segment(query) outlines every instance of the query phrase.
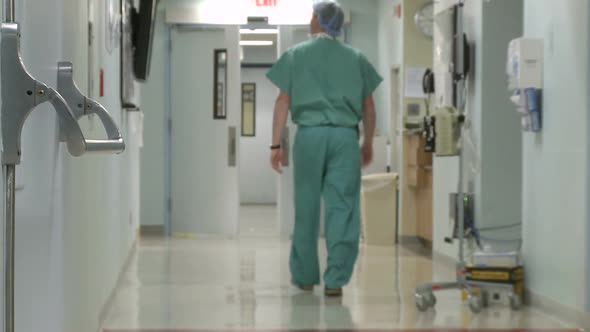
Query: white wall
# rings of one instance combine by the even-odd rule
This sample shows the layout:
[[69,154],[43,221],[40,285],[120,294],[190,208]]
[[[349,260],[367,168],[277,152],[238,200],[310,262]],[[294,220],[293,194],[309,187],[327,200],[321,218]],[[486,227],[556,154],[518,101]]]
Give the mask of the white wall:
[[272,64],[276,61],[277,55],[277,51],[276,46],[262,47],[243,47],[243,63],[254,64],[258,63],[267,64]]
[[149,81],[143,85],[143,91],[141,99],[141,103],[144,114],[144,128],[145,132],[144,139],[145,146],[141,151],[141,162],[142,166],[141,181],[142,185],[141,196],[141,225],[164,225],[166,207],[165,186],[166,180],[165,157],[165,136],[167,124],[165,112],[167,105],[166,95],[167,71],[169,52],[169,30],[164,21],[164,6],[161,5],[157,15],[157,19],[152,56],[151,77]]
[[[523,255],[527,276],[527,287],[537,295],[578,311],[587,311],[588,284],[585,263],[588,258],[587,215],[588,188],[582,179],[587,175],[588,141],[588,65],[589,48],[588,19],[590,7],[586,1],[566,1],[557,3],[550,1],[524,0],[524,33],[525,37],[542,38],[545,44],[544,91],[544,128],[540,134],[522,133],[522,183]],[[491,91],[488,83],[501,80],[501,63],[504,53],[495,54],[494,48],[501,48],[496,33],[503,33],[490,27],[498,25],[496,17],[511,12],[496,5],[515,5],[515,3],[466,1],[465,16],[466,28],[475,42],[476,54],[475,81],[471,82],[470,105],[474,110],[474,125],[481,127],[473,135],[476,144],[481,147],[482,142],[505,137],[505,127],[495,133],[488,116],[495,109],[490,106],[494,97],[500,98],[499,86]],[[455,180],[447,177],[456,174],[457,162],[435,158],[435,238],[434,249],[438,252],[454,257],[457,248],[443,244],[442,238],[449,230],[447,221],[448,209],[446,194],[456,189]],[[500,191],[482,198],[491,210],[482,209],[479,216],[487,221],[486,226],[493,225],[495,216],[504,216],[505,224],[513,221],[502,209]],[[502,169],[503,165],[489,158],[497,160],[505,153],[504,147],[514,148],[513,140],[498,142],[494,152],[493,147],[483,148],[481,171]],[[474,186],[480,188],[501,185],[483,177]],[[497,68],[495,73],[486,68],[490,63]],[[519,236],[516,229],[512,234],[502,234],[506,237]],[[494,175],[495,180],[510,174]],[[515,190],[503,192],[507,195],[513,194]],[[509,201],[508,207],[513,210],[514,206]],[[504,122],[511,117],[505,114]],[[574,82],[565,86],[562,82]],[[498,124],[491,120],[498,130]]]
[[[130,114],[120,108],[120,62],[119,49],[115,49],[110,55],[105,49],[104,36],[104,2],[95,0],[94,24],[95,28],[95,65],[92,73],[97,82],[101,67],[105,76],[105,96],[96,99],[105,106],[119,125],[126,140],[127,149],[124,154],[117,156],[89,156],[77,159],[66,156],[65,161],[64,223],[66,232],[64,236],[65,266],[64,280],[65,288],[65,331],[76,331],[96,329],[104,305],[116,285],[116,281],[136,235],[140,217],[139,210],[139,154],[135,134],[132,130],[137,119],[137,114]],[[87,44],[85,3],[73,0],[68,0],[63,7],[69,9],[78,8],[82,12],[77,15],[67,16],[66,20],[73,19],[75,26],[64,26],[67,43],[76,43],[72,50],[83,50]],[[71,56],[67,51],[63,53],[65,59],[72,57],[76,71],[83,73],[88,66],[86,54]],[[89,137],[99,137],[102,133],[99,122],[95,119],[85,127]],[[99,96],[99,83],[95,82],[92,96]],[[87,85],[81,78],[77,80],[82,87]],[[80,302],[80,294],[85,294],[86,301]]]
[[[103,5],[101,1],[96,17],[98,50],[97,68],[104,68],[106,81],[106,97],[98,99],[109,111],[120,127],[127,144],[127,151],[121,156],[87,156],[80,158],[71,158],[57,139],[57,126],[55,112],[47,105],[39,106],[27,120],[22,136],[23,162],[17,169],[19,181],[25,188],[17,194],[16,220],[17,224],[16,253],[16,327],[23,331],[90,331],[98,329],[100,312],[110,292],[114,289],[116,280],[135,237],[139,218],[138,201],[138,150],[130,128],[134,120],[133,116],[121,110],[119,100],[119,53],[107,54],[102,43]],[[80,88],[87,93],[88,61],[87,19],[88,10],[86,1],[66,0],[46,1],[21,1],[17,3],[17,20],[21,23],[23,59],[29,70],[37,78],[55,87],[57,62],[61,60],[74,61],[75,78]],[[87,138],[100,138],[104,134],[98,120],[80,122]]]
[[242,204],[277,204],[277,187],[275,174],[270,165],[269,158],[269,147],[272,137],[272,127],[274,103],[276,96],[276,89],[265,76],[267,69],[250,69],[242,68],[242,82],[247,83],[256,83],[256,137],[240,137],[240,198]]
[[[344,9],[351,12],[351,25],[348,38],[351,45],[361,51],[377,69],[380,75],[386,80],[389,75],[389,70],[383,70],[379,64],[381,59],[379,42],[380,24],[378,18],[379,16],[380,0],[365,0],[361,1],[355,0],[341,0],[339,1]],[[389,128],[390,124],[389,109],[389,105],[383,96],[388,90],[388,86],[382,83],[375,93],[375,100],[377,115],[377,131],[389,138]]]
[[589,99],[588,69],[589,47],[588,36],[589,2],[582,0],[555,2],[548,0],[525,0],[525,36],[543,39],[545,44],[543,132],[537,135],[527,134],[523,135],[524,166],[523,195],[524,236],[525,240],[523,251],[527,270],[527,284],[533,292],[580,311],[587,310],[586,298],[589,290],[585,277],[588,259],[587,246],[589,240],[586,236],[588,227],[588,190],[582,178],[588,174],[588,113]]

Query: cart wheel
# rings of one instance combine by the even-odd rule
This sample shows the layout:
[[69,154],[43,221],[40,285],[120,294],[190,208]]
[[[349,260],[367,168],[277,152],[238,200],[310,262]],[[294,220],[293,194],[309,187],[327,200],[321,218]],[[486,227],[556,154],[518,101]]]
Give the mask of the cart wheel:
[[415,296],[416,301],[416,305],[417,309],[421,312],[425,312],[429,309],[430,305],[430,304],[426,296],[425,295],[416,293]]
[[482,306],[483,308],[487,308],[489,306],[489,302],[490,296],[489,292],[485,291],[482,291],[481,296],[482,302]]
[[522,307],[522,302],[521,297],[515,294],[511,294],[513,295],[510,295],[510,305],[512,310],[517,311],[521,309]]
[[483,307],[483,303],[482,298],[474,295],[470,295],[468,299],[469,303],[470,311],[471,309],[472,313],[477,314],[481,312]]
[[425,295],[425,298],[427,302],[428,306],[433,308],[436,306],[437,300],[436,296],[432,293],[428,293],[430,294]]

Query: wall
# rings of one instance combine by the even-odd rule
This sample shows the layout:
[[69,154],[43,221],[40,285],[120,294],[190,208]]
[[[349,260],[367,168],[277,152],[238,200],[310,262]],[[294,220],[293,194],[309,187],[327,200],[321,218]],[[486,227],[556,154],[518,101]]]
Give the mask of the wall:
[[256,83],[256,137],[240,137],[240,198],[242,204],[277,204],[277,188],[275,174],[268,161],[269,156],[268,145],[272,138],[272,127],[274,104],[276,96],[276,89],[265,76],[267,69],[242,69],[242,82],[247,83]]
[[[507,77],[505,73],[507,44],[513,39],[522,36],[523,8],[522,0],[508,2],[496,1],[483,3],[483,43],[475,46],[481,48],[483,69],[479,72],[474,72],[474,77],[481,80],[481,91],[477,85],[474,92],[481,98],[481,111],[474,124],[475,129],[480,137],[478,157],[471,164],[480,173],[479,184],[475,183],[475,191],[478,196],[476,204],[476,219],[480,228],[492,228],[522,223],[522,134],[520,118],[509,98],[506,81]],[[521,226],[506,229],[486,232],[482,232],[482,236],[494,239],[521,239]],[[515,244],[492,241],[488,243],[496,249],[501,248],[511,249]],[[468,169],[465,176],[469,176]],[[471,154],[467,153],[467,159]]]
[[[79,158],[71,158],[58,141],[55,111],[47,105],[40,106],[28,118],[22,134],[23,162],[17,167],[18,181],[24,188],[17,192],[16,219],[16,327],[23,331],[92,331],[98,329],[101,311],[115,284],[135,237],[139,215],[137,198],[139,189],[137,153],[138,149],[132,130],[135,117],[120,110],[118,94],[119,61],[117,53],[107,54],[103,46],[95,52],[97,62],[105,71],[106,83],[106,97],[98,100],[110,110],[127,142],[127,151],[119,156],[86,156]],[[17,1],[17,21],[21,23],[23,60],[32,75],[51,86],[56,86],[56,63],[61,60],[74,61],[75,79],[81,89],[87,93],[88,64],[87,3],[74,0]],[[100,138],[104,134],[98,121],[80,121],[87,138]],[[104,21],[102,1],[97,10],[95,19],[98,26]],[[101,41],[102,35],[98,32],[96,41]]]
[[[432,63],[433,45],[431,40],[422,35],[415,26],[414,19],[415,13],[430,1],[425,0],[420,1],[404,1],[402,6],[403,34],[403,64],[400,69],[401,81],[401,86],[400,84],[402,105],[399,116],[402,119],[409,104],[419,104],[423,114],[426,114],[424,99],[406,97],[405,92],[406,73],[407,69],[412,67],[423,68],[432,68]],[[417,231],[418,215],[416,206],[420,205],[419,190],[415,190],[406,184],[407,179],[405,174],[404,167],[406,162],[403,157],[409,145],[400,143],[401,152],[400,159],[403,163],[399,165],[400,169],[400,186],[401,190],[400,205],[402,208],[400,221],[400,234],[403,236],[417,236]]]
[[141,102],[144,114],[145,146],[141,151],[142,172],[141,177],[142,188],[141,195],[141,203],[142,226],[159,225],[164,225],[167,198],[165,192],[167,178],[165,164],[165,135],[167,127],[166,114],[167,103],[166,94],[166,87],[168,71],[169,43],[169,30],[164,21],[164,10],[161,4],[157,16],[152,54],[151,79],[143,85],[143,90]]
[[276,45],[273,47],[243,47],[243,63],[254,64],[271,64],[276,61],[277,53]]
[[[126,152],[117,156],[88,156],[81,158],[72,158],[65,154],[64,171],[64,263],[65,307],[64,331],[83,331],[96,330],[106,303],[115,286],[120,272],[136,237],[139,220],[139,150],[134,130],[137,126],[138,114],[123,111],[120,106],[120,49],[115,49],[110,55],[105,49],[104,5],[102,1],[94,0],[93,20],[95,34],[93,43],[94,53],[94,67],[91,74],[97,82],[100,68],[104,70],[105,84],[105,96],[95,99],[109,110],[121,129],[127,145]],[[64,1],[64,8],[71,10],[79,8],[79,15],[66,15],[66,21],[73,19],[72,25],[64,25],[65,45],[72,45],[71,50],[84,50],[88,44],[85,18],[89,14],[84,2],[72,0]],[[76,62],[76,72],[84,72],[88,65],[87,54],[71,54],[66,50],[63,57]],[[91,119],[83,128],[89,137],[101,137],[102,133],[98,119]],[[95,83],[90,95],[99,96],[99,84]],[[77,82],[84,88],[84,81],[81,77]],[[80,294],[85,294],[85,301],[80,301]],[[115,11],[120,7],[116,1]]]
[[[378,70],[379,74],[385,78],[389,73],[381,71],[379,64],[380,59],[379,44],[379,21],[375,18],[378,16],[379,0],[365,0],[361,1],[355,0],[339,0],[340,3],[344,9],[351,12],[351,25],[348,38],[350,45],[360,50]],[[375,99],[377,115],[377,131],[385,136],[389,137],[389,125],[388,104],[384,104],[384,99],[381,97],[386,87],[383,83],[375,93]]]
[[[522,229],[523,245],[522,252],[527,275],[527,286],[536,297],[567,308],[567,313],[588,311],[588,273],[580,262],[586,262],[588,258],[588,235],[587,216],[588,186],[580,180],[581,174],[588,174],[588,121],[587,110],[590,101],[587,95],[589,74],[588,65],[589,46],[588,21],[590,7],[586,1],[572,1],[556,3],[550,1],[524,0],[524,36],[543,39],[545,44],[544,89],[544,128],[540,134],[522,133]],[[488,85],[502,80],[507,35],[499,26],[517,30],[515,26],[510,27],[505,15],[511,13],[505,6],[517,6],[512,2],[484,2],[468,1],[465,10],[465,22],[475,44],[475,80],[470,83],[470,106],[474,111],[474,126],[481,129],[471,133],[476,145],[482,147],[482,159],[479,163],[471,157],[466,164],[480,165],[480,170],[485,173],[501,171],[502,175],[496,174],[489,178],[482,176],[473,186],[482,192],[487,185],[497,192],[482,196],[486,205],[477,212],[487,225],[493,225],[502,218],[508,224],[518,216],[512,197],[500,198],[500,193],[511,195],[519,191],[494,189],[517,179],[504,177],[516,174],[504,171],[504,165],[497,162],[501,158],[510,160],[506,153],[516,154],[519,143],[512,135],[505,137],[507,125],[513,126],[516,119],[504,112],[501,125],[488,117],[499,110],[491,105],[504,93],[499,85],[495,88]],[[435,243],[435,251],[454,257],[456,248],[443,244],[442,237],[448,233],[445,195],[456,188],[455,181],[449,181],[448,175],[457,172],[457,163],[436,158],[435,165],[437,192],[435,202],[435,233],[439,234]],[[573,77],[578,84],[562,85]],[[507,203],[508,211],[500,211],[503,206],[499,202]],[[484,141],[491,141],[497,146],[485,146]],[[505,39],[501,45],[497,33]],[[555,227],[555,221],[559,221],[559,231]],[[551,244],[559,244],[558,250]]]
[[[587,1],[577,0],[557,3],[545,0],[525,0],[524,30],[527,37],[543,39],[545,56],[544,77],[544,128],[542,133],[536,135],[528,134],[523,135],[523,188],[524,246],[523,251],[527,272],[528,287],[535,293],[578,311],[588,310],[586,299],[589,290],[585,277],[588,258],[587,246],[588,214],[588,188],[582,180],[582,174],[588,174],[588,112],[589,100],[588,64],[589,52],[588,31],[589,5]],[[570,81],[574,84],[562,84]]]
[[[416,12],[431,1],[427,0],[422,0],[418,1],[415,0],[411,1],[405,1],[402,9],[403,29],[403,66],[402,71],[403,83],[405,83],[405,73],[408,68],[412,67],[431,68],[432,66],[433,45],[432,40],[425,37],[419,32],[415,25],[414,17]],[[418,99],[405,97],[405,84],[402,84],[402,90],[404,98],[403,105],[403,110],[405,110],[408,104],[414,103],[419,104],[425,115],[424,99]]]

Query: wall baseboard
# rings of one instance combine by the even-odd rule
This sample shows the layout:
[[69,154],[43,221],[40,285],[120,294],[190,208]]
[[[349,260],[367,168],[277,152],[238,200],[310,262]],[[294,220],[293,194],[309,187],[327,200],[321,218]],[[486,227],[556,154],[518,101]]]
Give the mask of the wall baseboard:
[[139,232],[141,236],[146,235],[150,236],[159,235],[164,235],[165,233],[165,229],[164,225],[141,225]]
[[131,247],[124,264],[119,273],[115,287],[112,290],[104,305],[102,307],[98,316],[98,320],[99,326],[97,332],[102,332],[104,329],[104,322],[105,322],[110,309],[114,303],[117,294],[122,284],[124,275],[129,268],[134,257],[137,252],[138,248],[138,241],[139,237],[136,237]]
[[[538,294],[526,287],[525,292],[525,304],[558,321],[568,324],[568,325],[573,324],[580,327],[590,327],[590,313],[585,313],[565,305],[561,304],[554,300]],[[457,259],[446,255],[436,251],[433,251],[433,259],[451,268],[455,268],[458,261]]]
[[457,265],[458,263],[458,259],[439,252],[433,250],[433,259],[445,265],[454,269]]
[[526,287],[525,294],[525,300],[526,304],[559,321],[569,324],[574,324],[579,327],[590,328],[590,313],[586,313],[562,304],[550,298],[541,295]]
[[416,236],[404,235],[400,235],[398,241],[399,245],[405,246],[412,245],[421,245],[422,243],[418,237]]

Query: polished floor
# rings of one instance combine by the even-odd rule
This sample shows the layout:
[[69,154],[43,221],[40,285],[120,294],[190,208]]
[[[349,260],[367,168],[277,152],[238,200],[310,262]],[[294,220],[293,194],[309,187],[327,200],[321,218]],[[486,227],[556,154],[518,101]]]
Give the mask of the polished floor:
[[[418,313],[414,304],[414,286],[432,280],[453,280],[454,270],[421,252],[404,248],[363,246],[353,279],[341,300],[326,299],[319,288],[312,294],[301,293],[290,285],[287,264],[290,241],[278,237],[273,220],[276,213],[272,207],[244,207],[242,234],[238,239],[217,238],[185,239],[142,238],[117,293],[104,324],[105,332],[122,331],[165,331],[175,332],[240,330],[245,331],[324,330],[328,329],[344,331],[361,330],[403,331],[408,330],[443,331],[505,329],[515,331],[545,330],[552,331],[564,330],[573,327],[528,307],[516,313],[501,305],[493,306],[474,316],[461,301],[459,292],[439,293],[437,309],[426,313]],[[322,242],[322,256],[326,257]]]

